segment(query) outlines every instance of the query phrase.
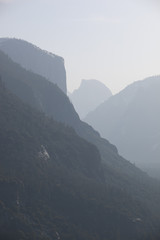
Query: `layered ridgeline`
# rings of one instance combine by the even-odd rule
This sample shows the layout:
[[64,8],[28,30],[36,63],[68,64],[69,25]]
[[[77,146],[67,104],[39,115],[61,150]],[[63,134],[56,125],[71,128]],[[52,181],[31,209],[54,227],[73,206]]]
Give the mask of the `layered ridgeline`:
[[18,63],[26,69],[33,72],[41,75],[48,79],[50,81],[56,84],[62,91],[66,93],[67,92],[66,87],[66,74],[64,66],[64,62],[63,58],[49,52],[42,50],[34,45],[23,40],[14,39],[6,38],[0,38],[0,49],[4,52],[14,61]]
[[[0,81],[0,168],[0,239],[10,240],[41,239],[46,240],[57,239],[103,239],[112,236],[110,229],[119,231],[119,223],[123,230],[125,226],[121,226],[123,221],[134,231],[135,225],[130,220],[129,214],[125,214],[116,207],[113,208],[112,200],[106,193],[103,174],[98,150],[91,144],[76,135],[72,129],[68,128],[63,125],[45,117],[42,113],[36,111],[24,104],[16,97],[11,94],[5,89],[4,85]],[[132,218],[135,216],[134,212],[130,211]],[[138,209],[135,204],[135,211]]]
[[85,121],[92,125],[96,129],[100,132],[103,137],[105,137],[118,147],[119,153],[146,171],[153,176],[160,177],[160,108],[159,106],[160,102],[160,77],[159,76],[155,77],[151,77],[144,80],[135,82],[127,87],[122,91],[118,94],[112,97],[107,101],[101,105],[94,111],[89,114],[85,119]]
[[114,171],[114,174],[117,173],[116,178],[115,178],[118,184],[120,183],[119,176],[123,179],[126,177],[130,179],[130,184],[132,184],[132,178],[138,179],[139,174],[141,175],[140,171],[130,163],[119,156],[116,147],[109,143],[106,139],[102,139],[99,134],[90,126],[84,122],[80,120],[78,115],[75,111],[73,106],[67,96],[54,84],[50,82],[43,77],[39,75],[35,74],[24,69],[19,65],[11,60],[10,58],[0,51],[0,69],[1,77],[7,88],[13,93],[26,103],[28,104],[49,116],[53,117],[56,121],[61,122],[68,126],[73,127],[79,135],[88,141],[91,142],[97,146],[100,152],[102,160],[106,163],[108,167]]
[[70,94],[69,97],[81,119],[82,119],[91,111],[95,110],[96,108],[97,107],[111,96],[112,96],[112,93],[111,92],[104,84],[97,80],[82,80],[81,84],[79,88],[73,91],[74,92]]
[[[40,76],[25,70],[19,65],[11,61],[4,53],[0,52],[0,74],[5,87],[16,94],[18,98],[12,96],[2,85],[0,95],[0,109],[1,113],[0,118],[1,133],[0,137],[1,187],[2,192],[0,202],[1,219],[0,223],[2,240],[6,236],[10,239],[24,239],[87,239],[103,240],[110,239],[127,239],[158,239],[160,226],[159,185],[138,169],[127,161],[119,156],[115,147],[106,140],[100,138],[99,134],[86,124],[80,121],[78,116],[66,95],[56,86]],[[78,134],[91,141],[97,145],[100,152],[93,145],[78,137],[72,129],[47,118],[43,115],[42,111],[67,125],[74,127]],[[20,102],[20,99],[38,109],[41,113]],[[47,110],[47,102],[53,103]],[[100,163],[102,158],[105,163]]]

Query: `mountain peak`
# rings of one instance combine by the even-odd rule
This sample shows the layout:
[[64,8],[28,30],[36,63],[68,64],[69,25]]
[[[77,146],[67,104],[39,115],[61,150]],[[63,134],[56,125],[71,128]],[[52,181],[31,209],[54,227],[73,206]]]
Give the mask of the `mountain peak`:
[[88,112],[92,111],[100,104],[109,98],[112,94],[110,90],[104,84],[97,80],[93,79],[87,80],[83,79],[81,82],[80,87],[73,92],[70,96],[70,98],[72,102],[80,117],[83,118],[88,114]]

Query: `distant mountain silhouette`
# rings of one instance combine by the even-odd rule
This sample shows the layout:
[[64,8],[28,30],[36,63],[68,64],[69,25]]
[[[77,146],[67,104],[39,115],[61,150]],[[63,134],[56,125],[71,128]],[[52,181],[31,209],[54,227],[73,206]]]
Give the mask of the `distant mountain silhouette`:
[[70,94],[69,97],[81,119],[82,119],[91,111],[92,111],[111,96],[112,96],[112,93],[111,92],[104,84],[97,80],[82,80],[81,84],[79,88],[73,91],[74,92]]
[[23,40],[7,38],[0,38],[0,50],[1,50],[7,54],[11,59],[19,64],[26,69],[43,76],[50,81],[56,84],[62,90],[66,93],[67,92],[66,87],[66,74],[64,66],[64,62],[63,58],[56,55],[52,53],[42,50],[34,45]]
[[155,77],[151,77],[144,80],[135,82],[127,87],[117,95],[113,96],[107,101],[102,104],[94,111],[89,114],[85,119],[86,122],[90,124],[101,133],[102,136],[110,140],[114,144],[118,147],[119,153],[127,159],[131,160],[135,164],[143,169],[153,176],[156,176],[160,178],[160,105],[160,76]]

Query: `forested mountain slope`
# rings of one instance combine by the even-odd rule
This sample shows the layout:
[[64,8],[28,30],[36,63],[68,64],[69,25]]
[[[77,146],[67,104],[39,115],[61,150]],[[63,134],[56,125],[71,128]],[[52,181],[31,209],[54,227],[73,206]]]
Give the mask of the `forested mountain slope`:
[[8,240],[13,239],[41,239],[45,240],[56,239],[62,239],[66,240],[73,239],[93,239],[97,240],[102,239],[124,239],[154,239],[158,233],[158,225],[147,206],[142,199],[134,199],[124,191],[105,183],[103,173],[100,156],[97,150],[93,145],[78,137],[73,130],[45,117],[42,113],[35,111],[8,92],[2,83],[0,83],[0,164],[0,228],[0,238]]

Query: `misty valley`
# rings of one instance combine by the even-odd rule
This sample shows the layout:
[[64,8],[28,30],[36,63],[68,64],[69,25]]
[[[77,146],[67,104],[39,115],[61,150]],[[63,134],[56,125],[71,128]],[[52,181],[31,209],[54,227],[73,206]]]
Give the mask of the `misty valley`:
[[0,38],[0,239],[5,240],[160,240],[160,101],[160,76],[153,76],[135,82],[129,85],[117,94],[112,94],[111,90],[99,81],[94,79],[82,80],[80,87],[71,93],[67,93],[66,70],[63,57],[41,49],[33,44],[23,40],[12,38]]

